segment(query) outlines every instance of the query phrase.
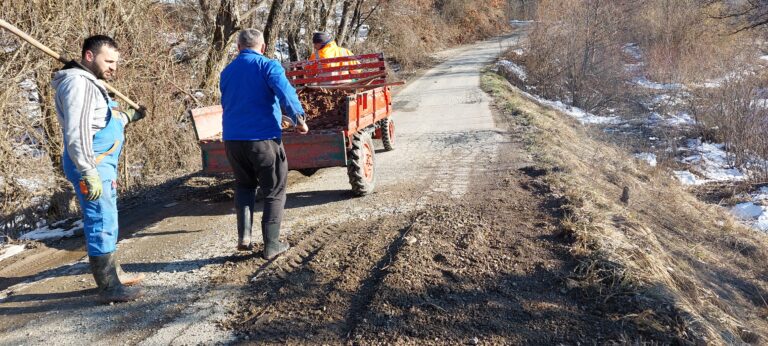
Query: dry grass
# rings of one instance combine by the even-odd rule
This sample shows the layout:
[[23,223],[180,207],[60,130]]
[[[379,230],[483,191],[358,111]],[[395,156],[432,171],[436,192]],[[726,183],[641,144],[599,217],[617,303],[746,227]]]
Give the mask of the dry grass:
[[[501,77],[489,74],[484,77],[484,85],[494,93],[500,103],[516,110],[534,131],[529,141],[531,150],[541,165],[549,171],[546,180],[556,195],[567,200],[562,226],[574,239],[572,253],[583,261],[575,276],[576,284],[602,289],[601,299],[608,301],[619,295],[637,296],[653,309],[646,314],[616,317],[645,320],[650,327],[693,341],[711,344],[764,343],[768,334],[766,319],[768,288],[765,263],[768,258],[768,240],[765,235],[739,225],[725,209],[699,201],[666,172],[651,168],[634,160],[627,152],[592,138],[590,134],[566,115],[539,105],[527,99]],[[629,202],[625,205],[620,199],[625,186],[629,189]]]

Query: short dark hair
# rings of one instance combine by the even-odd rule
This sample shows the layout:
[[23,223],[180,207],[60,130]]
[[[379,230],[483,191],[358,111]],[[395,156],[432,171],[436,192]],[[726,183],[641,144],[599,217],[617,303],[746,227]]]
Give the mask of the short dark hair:
[[104,35],[94,35],[89,37],[84,40],[82,48],[81,57],[84,58],[87,50],[88,52],[89,50],[95,54],[99,51],[102,46],[106,46],[110,47],[114,49],[118,49],[118,46],[115,40],[108,36]]

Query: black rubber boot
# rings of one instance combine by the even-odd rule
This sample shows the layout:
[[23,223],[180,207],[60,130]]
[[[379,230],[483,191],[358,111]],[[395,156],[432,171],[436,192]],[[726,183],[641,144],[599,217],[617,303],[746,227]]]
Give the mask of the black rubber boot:
[[99,303],[126,302],[135,300],[144,295],[140,287],[128,287],[123,285],[119,280],[115,263],[114,253],[102,256],[89,256],[89,260],[92,272],[98,287],[98,299]]
[[238,238],[238,242],[237,251],[249,251],[253,249],[252,240],[251,241],[252,227],[253,211],[256,195],[255,189],[242,188],[238,187],[235,192],[235,203],[237,220]]
[[264,243],[263,259],[270,260],[276,257],[280,254],[286,251],[290,248],[290,245],[287,243],[279,241],[280,228],[280,224],[266,224],[262,226],[262,231]]

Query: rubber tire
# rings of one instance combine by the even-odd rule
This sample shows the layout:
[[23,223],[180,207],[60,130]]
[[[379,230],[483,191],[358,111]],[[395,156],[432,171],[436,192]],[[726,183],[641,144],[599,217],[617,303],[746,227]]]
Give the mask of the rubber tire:
[[349,180],[354,194],[358,196],[363,196],[373,192],[376,183],[375,166],[375,150],[370,131],[364,131],[359,133],[354,134],[352,140],[351,147],[348,152],[350,163],[347,167]]
[[302,174],[304,176],[309,177],[315,174],[319,169],[317,168],[306,168],[304,169],[298,169],[298,172]]
[[380,127],[382,143],[385,151],[390,151],[394,150],[395,146],[395,125],[394,121],[390,118],[386,118],[380,121]]

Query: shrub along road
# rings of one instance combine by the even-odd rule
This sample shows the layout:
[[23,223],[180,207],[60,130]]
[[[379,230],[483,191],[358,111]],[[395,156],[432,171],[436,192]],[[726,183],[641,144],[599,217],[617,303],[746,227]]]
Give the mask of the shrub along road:
[[511,125],[504,114],[493,114],[490,97],[479,89],[481,68],[518,41],[520,32],[508,36],[444,52],[444,61],[404,87],[395,98],[396,150],[376,153],[378,185],[374,194],[361,198],[351,197],[344,168],[324,169],[309,178],[291,174],[285,228],[293,248],[278,260],[266,263],[257,254],[235,254],[236,231],[232,209],[230,181],[196,176],[184,178],[155,197],[121,211],[124,238],[120,243],[121,260],[127,270],[147,273],[145,297],[135,302],[105,306],[94,304],[91,293],[94,285],[78,238],[36,248],[1,263],[0,343],[83,343],[178,344],[246,341],[273,343],[409,342],[414,343],[541,343],[633,339],[640,332],[630,323],[612,320],[595,312],[592,302],[569,290],[565,281],[577,263],[568,255],[568,241],[559,235],[557,199],[552,199],[521,142],[523,127]]

